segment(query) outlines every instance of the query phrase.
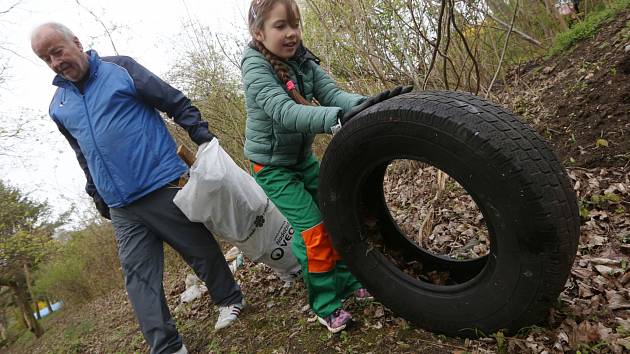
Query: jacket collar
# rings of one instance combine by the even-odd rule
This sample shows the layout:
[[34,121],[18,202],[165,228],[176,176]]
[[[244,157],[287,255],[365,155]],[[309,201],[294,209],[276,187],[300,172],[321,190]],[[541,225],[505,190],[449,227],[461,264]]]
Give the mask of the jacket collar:
[[293,58],[300,63],[302,63],[308,60],[312,60],[313,61],[317,64],[319,65],[321,61],[314,53],[304,46],[302,42],[300,42],[300,44]]
[[[295,55],[288,60],[294,61],[301,64],[308,60],[312,60],[314,62],[319,65],[321,61],[317,56],[304,46],[302,41],[301,41],[296,51]],[[256,46],[253,41],[247,43],[249,47],[255,50],[260,52]]]
[[[97,75],[97,72],[101,62],[100,57],[95,50],[89,50],[85,53],[88,54],[89,74],[88,80],[89,80]],[[62,87],[66,87],[73,84],[72,82],[62,77],[61,75],[57,74],[54,78],[52,84],[56,86]]]

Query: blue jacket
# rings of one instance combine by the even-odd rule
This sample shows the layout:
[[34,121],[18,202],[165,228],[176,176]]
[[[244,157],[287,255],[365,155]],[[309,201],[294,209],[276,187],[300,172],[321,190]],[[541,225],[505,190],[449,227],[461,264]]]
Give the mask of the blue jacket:
[[89,58],[89,76],[80,89],[73,83],[57,75],[52,83],[58,87],[50,105],[49,113],[74,150],[87,179],[86,192],[93,197],[97,205],[103,202],[113,208],[122,207],[162,187],[184,174],[187,168],[176,152],[176,145],[158,111],[164,112],[187,131],[193,141],[199,145],[214,138],[208,129],[207,122],[202,121],[200,113],[183,94],[163,81],[131,58],[123,56],[99,57],[95,50],[87,51]]

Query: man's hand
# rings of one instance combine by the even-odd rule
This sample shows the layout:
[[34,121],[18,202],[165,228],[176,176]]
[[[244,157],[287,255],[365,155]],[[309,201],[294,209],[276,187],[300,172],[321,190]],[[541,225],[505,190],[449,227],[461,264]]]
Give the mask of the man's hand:
[[110,209],[108,205],[100,198],[94,198],[95,205],[101,216],[106,219],[111,220],[110,211]]
[[343,115],[340,120],[341,125],[345,124],[360,112],[369,107],[376,104],[384,101],[393,97],[410,92],[413,88],[413,86],[399,86],[391,90],[386,90],[376,95],[370,97],[360,104],[354,107]]

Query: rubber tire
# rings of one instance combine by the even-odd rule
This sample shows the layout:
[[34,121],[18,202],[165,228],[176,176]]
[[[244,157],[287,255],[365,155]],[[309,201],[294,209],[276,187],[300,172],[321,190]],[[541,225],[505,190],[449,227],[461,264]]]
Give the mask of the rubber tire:
[[[350,270],[377,299],[398,315],[428,330],[453,336],[473,337],[490,334],[500,330],[510,333],[543,320],[563,288],[575,257],[579,235],[579,219],[576,197],[570,185],[565,171],[549,147],[535,131],[504,109],[490,102],[466,93],[439,91],[404,94],[368,108],[347,124],[333,137],[322,160],[318,198],[326,226],[332,236],[334,245],[346,261]],[[483,214],[489,233],[491,248],[488,256],[469,262],[460,262],[432,255],[407,240],[389,214],[382,190],[384,170],[395,159],[419,160],[439,168],[457,181],[472,197]],[[408,257],[425,262],[435,269],[453,271],[459,278],[458,284],[439,286],[412,277],[398,268],[376,248],[372,247],[361,222],[360,211],[363,207],[377,214],[383,238]]]

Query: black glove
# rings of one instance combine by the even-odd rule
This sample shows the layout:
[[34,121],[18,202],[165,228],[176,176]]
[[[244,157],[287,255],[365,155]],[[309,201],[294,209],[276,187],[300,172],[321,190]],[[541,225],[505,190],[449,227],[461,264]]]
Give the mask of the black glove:
[[109,207],[100,197],[94,197],[94,202],[97,209],[102,217],[111,220],[110,212],[110,208]]
[[370,97],[360,104],[354,107],[343,115],[344,116],[339,119],[342,126],[360,112],[369,107],[376,104],[396,96],[410,92],[413,88],[413,86],[398,86],[391,90],[386,90],[376,95]]

